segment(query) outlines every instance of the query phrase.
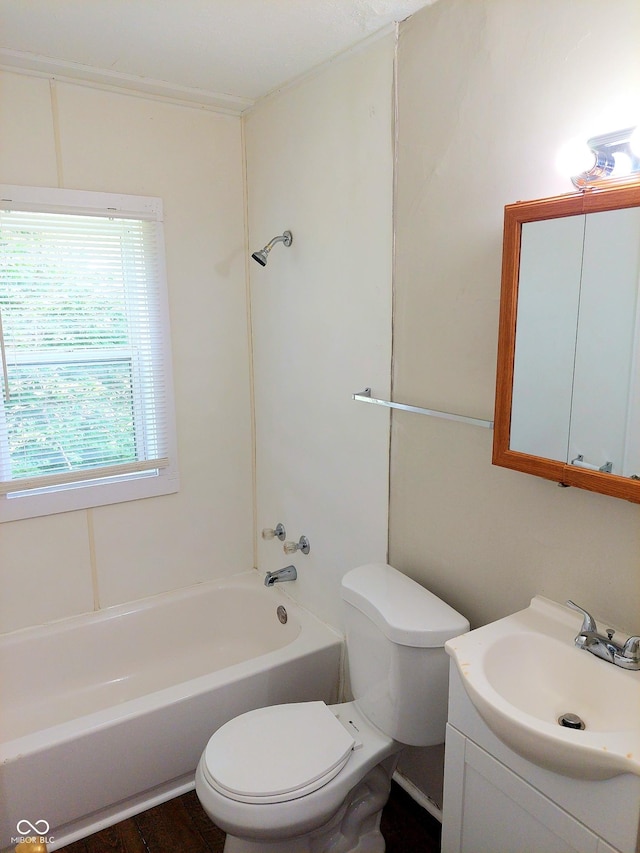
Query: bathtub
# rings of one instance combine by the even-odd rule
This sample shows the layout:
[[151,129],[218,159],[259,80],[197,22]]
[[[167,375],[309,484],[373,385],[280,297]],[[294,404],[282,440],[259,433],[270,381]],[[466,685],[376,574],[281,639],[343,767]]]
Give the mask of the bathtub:
[[[300,607],[279,587],[265,588],[262,575],[253,570],[221,582],[213,582],[33,628],[17,631],[0,638],[0,848],[14,844],[23,835],[35,835],[30,826],[47,839],[50,851],[193,788],[196,764],[211,734],[230,718],[258,706],[323,698],[328,704],[338,699],[343,638]],[[280,604],[286,608],[288,620],[283,625],[275,612]]]

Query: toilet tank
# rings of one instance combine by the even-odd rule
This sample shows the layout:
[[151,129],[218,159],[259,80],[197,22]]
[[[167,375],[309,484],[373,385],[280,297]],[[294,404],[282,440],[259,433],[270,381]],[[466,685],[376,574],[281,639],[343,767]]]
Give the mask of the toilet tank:
[[419,746],[435,745],[444,742],[448,697],[448,657],[444,649],[445,641],[468,631],[470,626],[467,620],[439,598],[389,565],[378,563],[365,565],[347,572],[342,581],[342,594],[349,672],[354,700],[363,714],[385,734],[404,744]]

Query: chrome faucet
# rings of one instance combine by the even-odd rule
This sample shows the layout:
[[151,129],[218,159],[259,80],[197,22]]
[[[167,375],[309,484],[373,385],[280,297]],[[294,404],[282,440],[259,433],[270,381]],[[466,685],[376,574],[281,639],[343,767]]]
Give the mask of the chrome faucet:
[[565,604],[583,615],[583,621],[580,631],[575,639],[575,645],[579,648],[584,649],[606,661],[629,670],[640,670],[640,636],[629,637],[623,645],[612,640],[615,632],[612,628],[606,628],[606,636],[598,632],[595,620],[588,612],[569,599]]
[[297,579],[297,571],[294,565],[290,565],[274,572],[267,572],[264,581],[265,586],[270,587],[280,582],[293,581]]

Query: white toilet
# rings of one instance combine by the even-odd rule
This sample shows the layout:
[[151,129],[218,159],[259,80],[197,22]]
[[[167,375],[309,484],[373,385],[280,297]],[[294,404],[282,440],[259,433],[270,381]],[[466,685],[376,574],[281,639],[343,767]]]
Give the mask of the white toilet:
[[210,819],[227,833],[225,853],[381,853],[386,847],[379,829],[381,811],[387,800],[398,755],[404,745],[428,746],[444,742],[447,711],[448,659],[443,647],[446,640],[470,630],[467,619],[415,582],[386,564],[370,564],[349,571],[341,581],[350,681],[355,701],[331,706],[318,702],[270,706],[246,713],[223,725],[210,739],[196,771],[196,793]]

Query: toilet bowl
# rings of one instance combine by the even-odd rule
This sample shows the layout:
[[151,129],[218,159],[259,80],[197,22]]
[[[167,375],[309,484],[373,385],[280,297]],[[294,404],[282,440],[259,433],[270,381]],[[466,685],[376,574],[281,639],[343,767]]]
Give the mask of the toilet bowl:
[[196,771],[196,792],[206,813],[227,835],[224,853],[383,853],[385,846],[379,828],[381,811],[386,802],[399,753],[405,744],[429,745],[443,742],[446,719],[448,672],[444,641],[470,629],[467,620],[425,589],[386,564],[373,564],[349,571],[342,581],[342,596],[345,607],[346,641],[354,701],[330,706],[318,701],[258,708],[232,720],[213,733]]
[[[309,721],[308,705],[321,705],[351,744],[338,772],[327,771],[329,779],[304,783],[305,772],[318,776],[318,755],[302,756],[287,743],[288,731],[263,730],[266,748],[256,761],[245,764],[246,776],[230,797],[211,773],[211,765],[220,757],[220,753],[235,748],[234,737],[228,739],[225,725],[213,736],[201,758],[196,775],[196,790],[205,811],[228,835],[224,853],[255,853],[270,850],[294,853],[332,849],[318,845],[324,836],[332,831],[332,818],[339,817],[342,824],[350,803],[349,794],[385,759],[393,758],[388,773],[384,773],[384,799],[380,806],[384,805],[388,797],[389,781],[401,745],[384,735],[361,715],[354,702],[331,706],[315,703],[273,707],[273,721],[277,721],[280,712],[291,709],[299,712],[298,724],[302,726]],[[266,772],[258,783],[252,772],[256,765],[265,759],[271,761],[280,752],[293,757],[291,763],[302,765],[293,771],[301,785],[285,793],[273,794],[281,781],[277,778],[282,766],[272,776]],[[316,728],[304,729],[307,744],[319,744]],[[327,748],[325,762],[328,768],[334,763],[335,755]],[[295,724],[295,715],[286,714],[286,724]],[[242,716],[253,720],[254,711]],[[236,790],[241,787],[247,788],[240,795]],[[338,736],[335,743],[341,745],[342,738]],[[219,769],[214,769],[218,776],[224,776]],[[372,852],[385,847],[370,847]],[[239,844],[240,839],[252,843]],[[313,832],[322,828],[322,833]]]

